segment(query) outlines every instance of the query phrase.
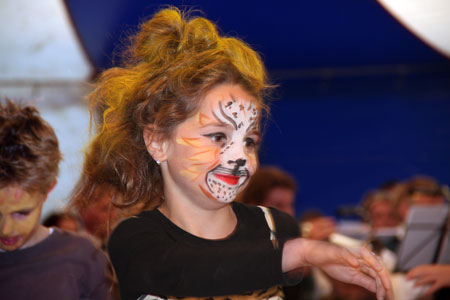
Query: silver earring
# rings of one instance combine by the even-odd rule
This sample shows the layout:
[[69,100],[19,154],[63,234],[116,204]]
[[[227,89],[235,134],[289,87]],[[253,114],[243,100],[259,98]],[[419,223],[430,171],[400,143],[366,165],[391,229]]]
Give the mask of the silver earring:
[[159,165],[162,163],[158,160],[156,160],[156,163]]

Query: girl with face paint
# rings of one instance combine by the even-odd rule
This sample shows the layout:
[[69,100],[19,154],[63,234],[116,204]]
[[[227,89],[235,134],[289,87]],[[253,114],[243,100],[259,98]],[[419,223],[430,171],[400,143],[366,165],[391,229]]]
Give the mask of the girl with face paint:
[[257,153],[261,136],[260,120],[268,108],[262,100],[271,86],[267,84],[264,66],[258,54],[240,40],[219,35],[213,23],[201,17],[189,17],[174,7],[160,11],[142,25],[129,51],[130,57],[122,67],[109,69],[102,74],[95,90],[90,96],[91,109],[98,130],[87,150],[82,176],[73,195],[72,203],[77,206],[87,205],[96,190],[107,184],[114,187],[111,203],[126,210],[137,208],[141,213],[124,220],[115,228],[109,240],[108,251],[118,278],[122,299],[174,299],[178,298],[239,299],[284,299],[280,286],[297,283],[300,278],[302,266],[316,265],[331,275],[345,281],[361,285],[376,293],[381,300],[391,288],[385,271],[375,256],[364,248],[352,252],[326,243],[309,241],[298,237],[298,228],[291,216],[274,209],[265,210],[233,201],[236,195],[245,185],[257,168]]

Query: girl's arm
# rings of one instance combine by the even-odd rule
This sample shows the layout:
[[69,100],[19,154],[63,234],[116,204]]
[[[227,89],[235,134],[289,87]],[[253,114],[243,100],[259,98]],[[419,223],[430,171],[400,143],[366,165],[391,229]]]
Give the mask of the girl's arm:
[[375,293],[378,300],[384,299],[387,294],[389,299],[393,299],[392,288],[387,271],[377,257],[367,249],[362,247],[351,251],[339,246],[324,242],[298,238],[286,242],[283,250],[282,263],[282,268],[284,272],[288,272],[304,266],[313,266],[317,267],[335,279],[348,283],[359,285]]

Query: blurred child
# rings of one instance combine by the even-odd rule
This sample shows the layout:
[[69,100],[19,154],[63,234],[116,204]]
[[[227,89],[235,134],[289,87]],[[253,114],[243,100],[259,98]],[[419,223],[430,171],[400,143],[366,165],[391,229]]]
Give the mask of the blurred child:
[[63,212],[54,212],[49,215],[42,221],[42,225],[46,227],[57,227],[68,231],[77,232],[81,229],[77,217],[71,214]]
[[39,223],[43,204],[56,183],[59,162],[61,157],[56,136],[51,126],[42,119],[36,109],[31,106],[22,107],[8,100],[0,104],[0,294],[2,299],[107,299],[109,284],[105,276],[107,261],[103,253],[96,249],[89,240],[56,228],[47,228]]

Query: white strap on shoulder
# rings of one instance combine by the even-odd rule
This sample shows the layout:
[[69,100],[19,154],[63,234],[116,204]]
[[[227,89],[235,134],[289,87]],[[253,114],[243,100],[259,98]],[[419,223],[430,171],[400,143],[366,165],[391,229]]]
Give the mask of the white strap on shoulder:
[[279,248],[278,241],[276,235],[276,229],[274,220],[269,208],[262,206],[257,206],[262,209],[263,212],[267,223],[270,230],[270,240],[271,240],[273,244],[275,249],[277,249]]

